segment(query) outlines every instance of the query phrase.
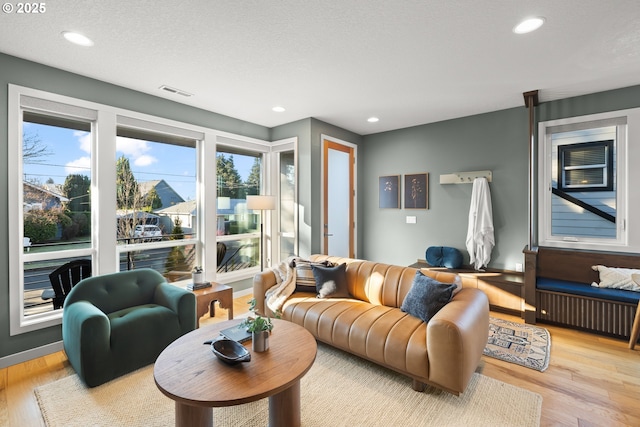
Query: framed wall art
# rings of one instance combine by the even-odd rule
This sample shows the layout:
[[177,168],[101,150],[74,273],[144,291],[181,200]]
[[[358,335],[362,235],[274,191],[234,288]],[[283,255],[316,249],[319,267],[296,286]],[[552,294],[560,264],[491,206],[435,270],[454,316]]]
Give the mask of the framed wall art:
[[408,174],[404,176],[404,209],[428,209],[428,173],[420,173],[418,174]]
[[379,208],[388,209],[400,209],[400,175],[392,175],[388,176],[379,176]]

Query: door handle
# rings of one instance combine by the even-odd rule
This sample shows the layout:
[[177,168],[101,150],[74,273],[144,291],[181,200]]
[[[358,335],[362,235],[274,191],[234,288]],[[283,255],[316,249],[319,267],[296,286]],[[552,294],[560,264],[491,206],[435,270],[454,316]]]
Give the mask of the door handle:
[[330,237],[334,235],[332,234],[330,234],[326,233],[325,232],[324,237]]

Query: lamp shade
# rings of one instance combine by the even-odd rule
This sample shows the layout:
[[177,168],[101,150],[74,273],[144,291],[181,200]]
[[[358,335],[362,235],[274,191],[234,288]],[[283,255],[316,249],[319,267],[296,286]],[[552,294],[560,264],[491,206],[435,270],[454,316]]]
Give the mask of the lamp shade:
[[256,210],[274,210],[276,207],[276,197],[267,195],[250,195],[246,197],[247,203],[247,209]]

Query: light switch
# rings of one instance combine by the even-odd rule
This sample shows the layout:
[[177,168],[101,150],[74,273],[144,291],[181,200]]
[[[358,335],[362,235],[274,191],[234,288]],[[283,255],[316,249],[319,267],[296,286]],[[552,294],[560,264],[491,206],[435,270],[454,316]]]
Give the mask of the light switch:
[[416,216],[406,216],[406,223],[409,224],[415,224],[417,221]]

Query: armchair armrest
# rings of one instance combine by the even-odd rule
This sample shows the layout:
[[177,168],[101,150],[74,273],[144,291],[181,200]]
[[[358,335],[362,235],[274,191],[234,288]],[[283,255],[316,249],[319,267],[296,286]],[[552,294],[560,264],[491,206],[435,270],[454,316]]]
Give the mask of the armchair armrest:
[[[92,304],[86,301],[77,301],[64,306],[62,328],[64,349],[73,366],[84,370],[86,366],[100,365],[109,366],[111,329],[109,320],[106,314]],[[86,377],[87,372],[80,372],[82,378]]]
[[165,282],[160,284],[156,287],[153,299],[156,304],[161,305],[170,309],[178,315],[181,328],[183,334],[191,331],[195,329],[197,324],[196,313],[196,299],[193,293]]
[[[488,338],[489,324],[489,309],[488,298],[482,291],[472,288],[464,288],[429,321],[427,327],[427,349],[429,361],[429,380],[442,385],[457,393],[463,391],[479,363]],[[451,375],[454,371],[458,375]]]

